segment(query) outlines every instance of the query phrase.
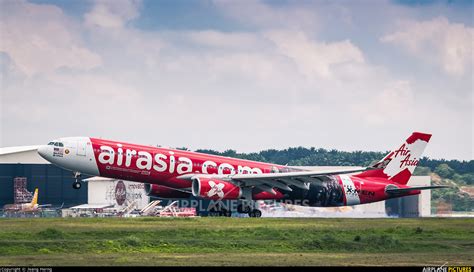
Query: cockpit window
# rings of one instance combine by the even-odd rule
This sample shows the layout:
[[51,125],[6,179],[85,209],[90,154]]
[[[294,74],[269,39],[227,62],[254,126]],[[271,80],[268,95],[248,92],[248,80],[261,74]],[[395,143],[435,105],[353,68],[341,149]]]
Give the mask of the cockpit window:
[[46,145],[51,145],[60,147],[64,147],[64,144],[61,142],[57,142],[53,141],[51,142],[50,142]]
[[48,145],[51,145],[60,147],[64,147],[64,144],[62,142],[58,142],[52,141],[53,142],[49,142]]

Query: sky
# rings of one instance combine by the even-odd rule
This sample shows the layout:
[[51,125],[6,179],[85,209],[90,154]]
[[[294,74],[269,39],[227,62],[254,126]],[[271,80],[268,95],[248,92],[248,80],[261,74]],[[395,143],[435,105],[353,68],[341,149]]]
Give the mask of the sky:
[[270,148],[281,149],[298,146],[345,150],[386,151],[398,147],[414,130],[434,134],[425,153],[430,158],[472,160],[474,152],[473,97],[474,28],[472,1],[324,1],[246,0],[232,1],[210,0],[112,0],[81,1],[77,0],[0,0],[0,147],[43,144],[52,139],[69,136],[89,136],[152,145],[252,152]]

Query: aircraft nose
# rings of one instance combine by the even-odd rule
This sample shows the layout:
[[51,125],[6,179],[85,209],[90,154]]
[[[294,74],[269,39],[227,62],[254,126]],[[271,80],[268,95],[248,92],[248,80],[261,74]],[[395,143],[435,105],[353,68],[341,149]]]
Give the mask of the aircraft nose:
[[49,158],[48,157],[48,147],[47,145],[44,145],[40,146],[37,150],[38,154],[45,159]]

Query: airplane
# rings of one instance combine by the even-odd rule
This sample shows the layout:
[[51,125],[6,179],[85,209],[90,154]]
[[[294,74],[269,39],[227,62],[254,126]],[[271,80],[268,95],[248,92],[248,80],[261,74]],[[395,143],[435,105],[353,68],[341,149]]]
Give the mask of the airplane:
[[45,207],[50,207],[51,205],[52,204],[38,205],[38,188],[36,188],[31,202],[30,203],[12,204],[8,204],[4,205],[3,209],[6,211],[28,211],[28,212],[40,210],[38,209]]
[[[76,179],[72,187],[78,189],[82,186],[79,180],[81,173],[91,175],[144,183],[148,195],[153,197],[175,199],[194,197],[215,201],[238,200],[237,213],[247,213],[251,217],[261,217],[261,211],[251,204],[258,200],[273,200],[295,205],[318,207],[335,207],[356,205],[386,200],[387,199],[420,194],[421,190],[444,188],[449,186],[424,186],[412,187],[407,184],[426,146],[431,138],[431,134],[413,132],[399,148],[393,150],[378,162],[368,167],[355,167],[347,169],[316,171],[274,164],[161,147],[156,147],[88,137],[70,137],[60,138],[38,148],[38,154],[48,161],[64,169],[72,170]],[[221,215],[230,216],[232,211],[218,205],[215,209]]]

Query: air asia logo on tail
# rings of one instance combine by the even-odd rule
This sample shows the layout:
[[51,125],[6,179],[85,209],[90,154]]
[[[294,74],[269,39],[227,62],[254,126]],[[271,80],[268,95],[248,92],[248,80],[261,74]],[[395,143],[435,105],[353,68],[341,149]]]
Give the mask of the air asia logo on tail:
[[415,132],[399,147],[391,152],[383,159],[372,167],[377,169],[369,170],[358,175],[360,177],[372,177],[385,178],[397,183],[406,184],[410,178],[415,168],[418,164],[421,156],[431,137],[430,134]]
[[404,157],[400,162],[400,168],[403,168],[403,166],[417,166],[419,161],[417,158],[410,159],[411,156],[410,151],[406,146],[404,143],[399,149],[400,150],[395,151],[395,158],[399,156],[404,156]]
[[418,165],[420,157],[428,142],[421,140],[417,140],[410,144],[407,142],[391,153],[385,160],[390,160],[389,161],[383,171],[389,178],[393,177],[399,173],[406,169],[411,173],[413,173],[415,167]]

